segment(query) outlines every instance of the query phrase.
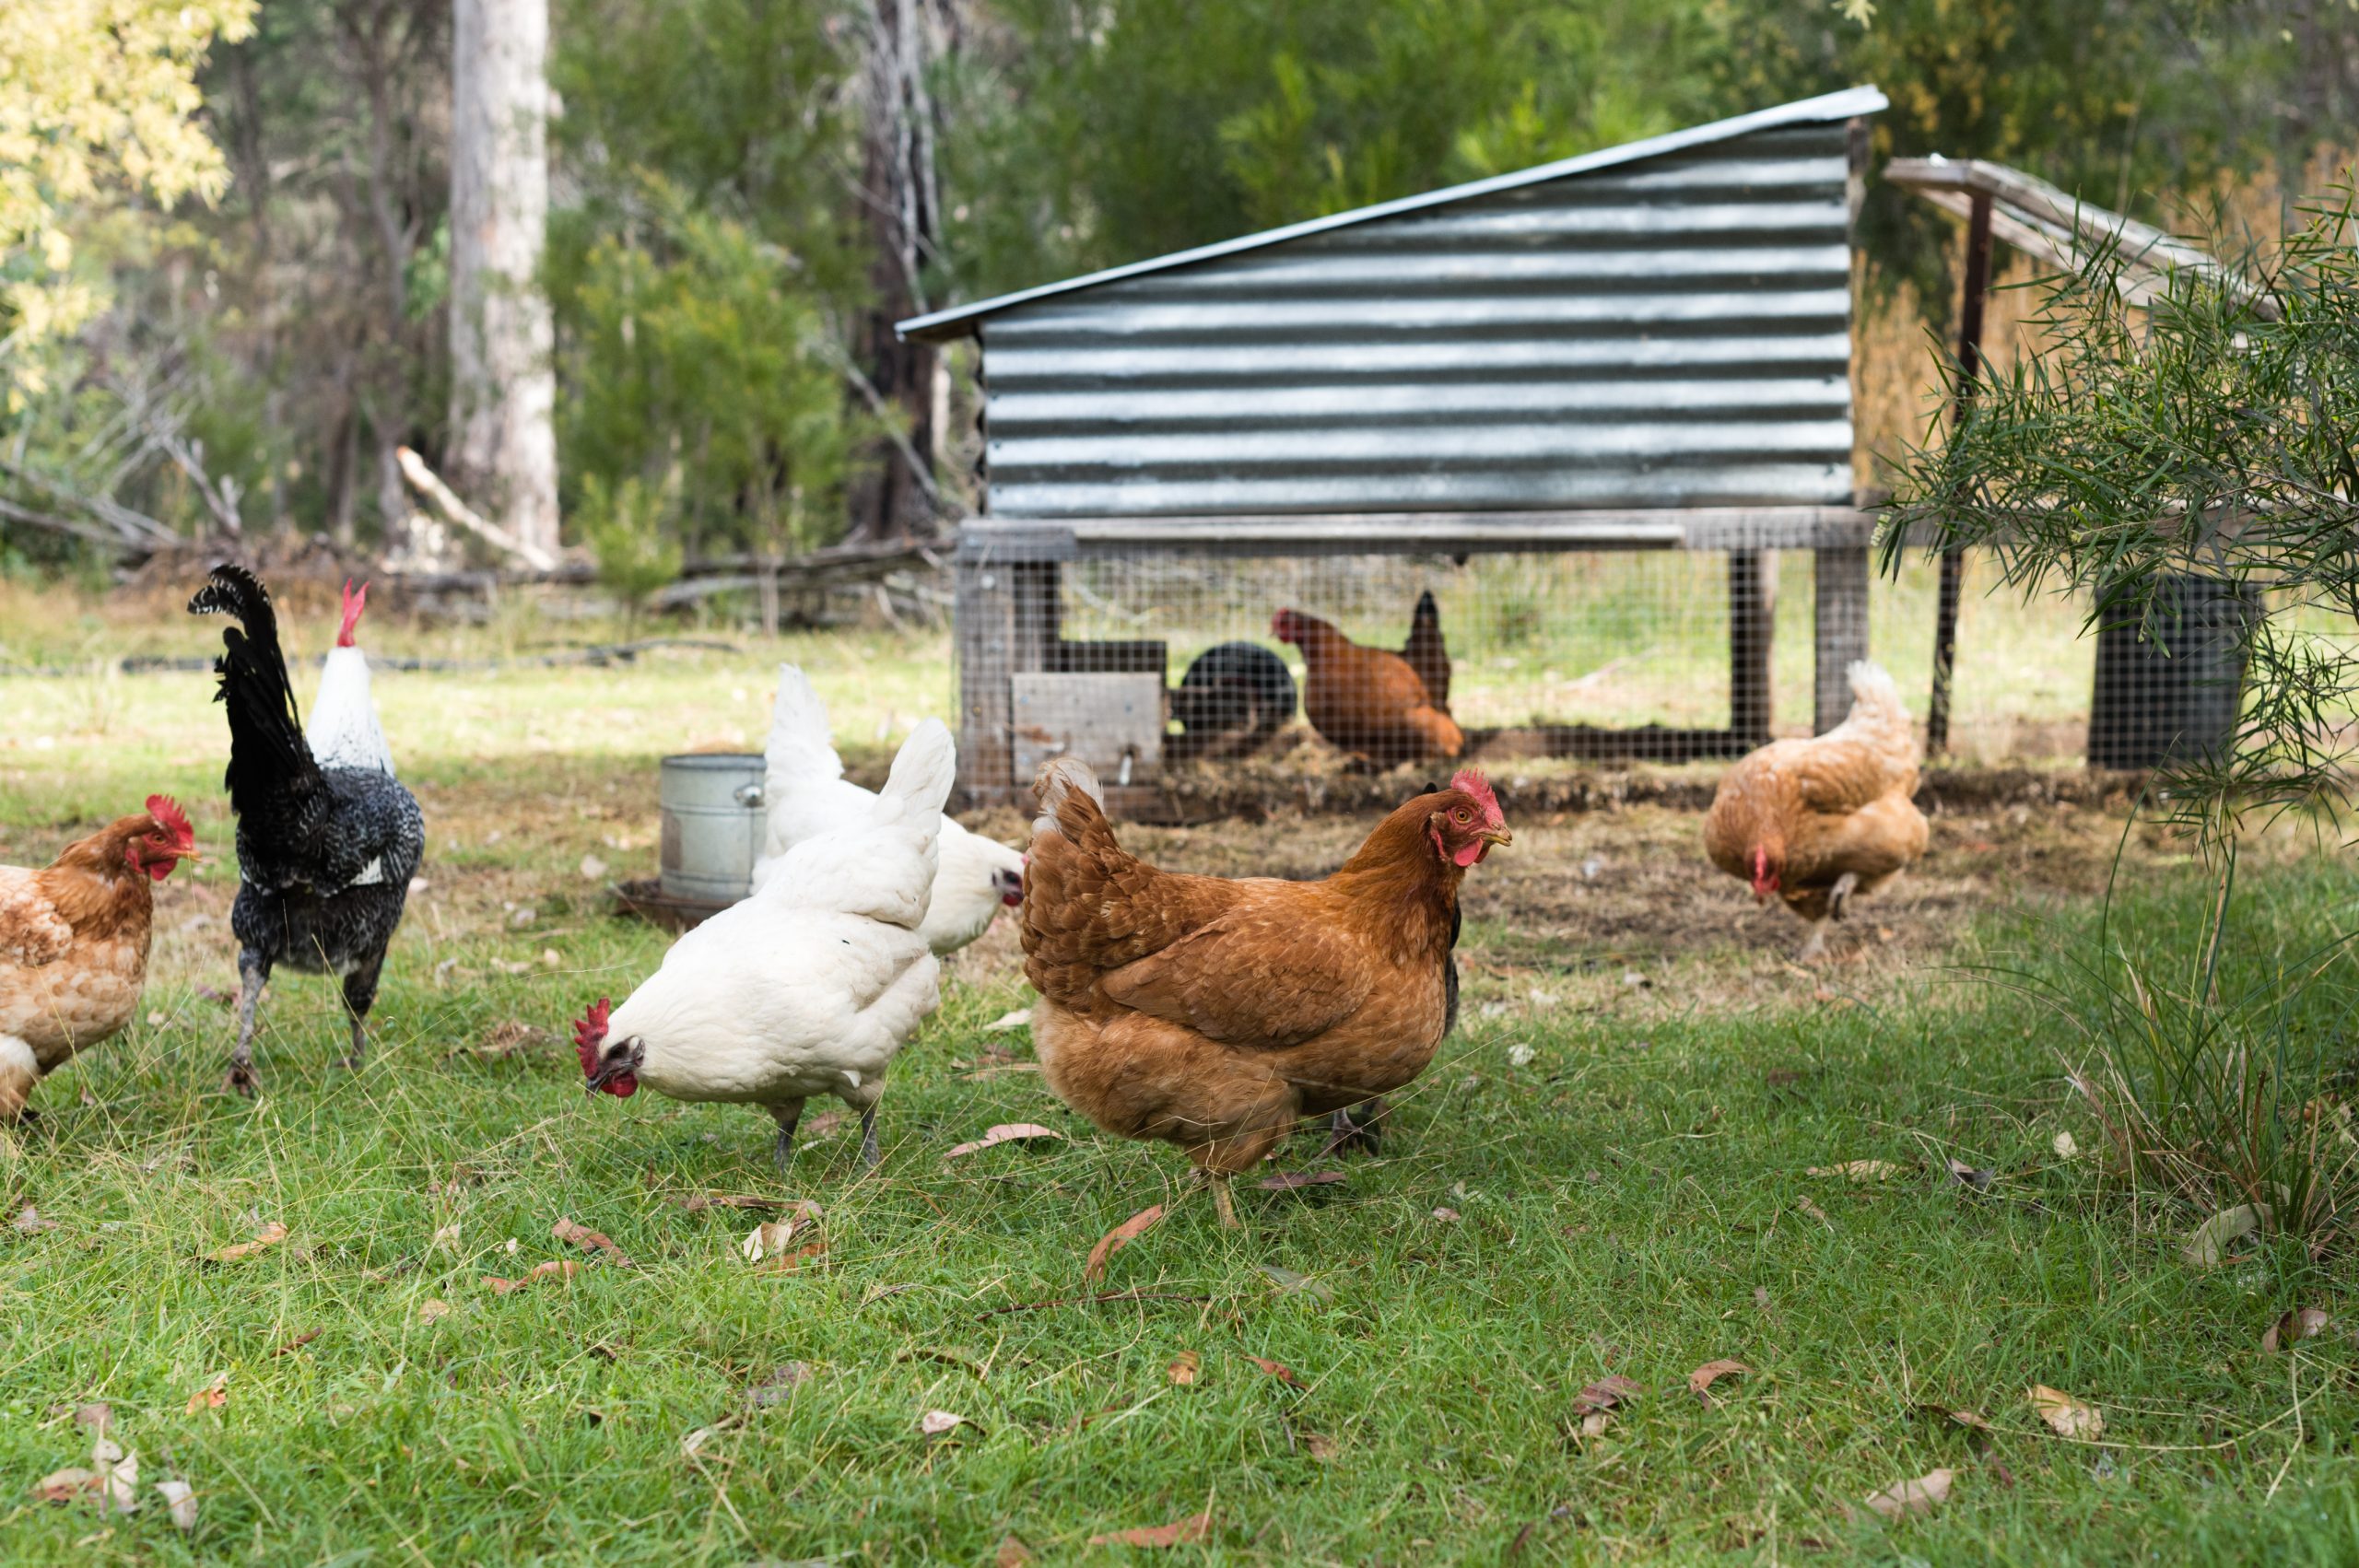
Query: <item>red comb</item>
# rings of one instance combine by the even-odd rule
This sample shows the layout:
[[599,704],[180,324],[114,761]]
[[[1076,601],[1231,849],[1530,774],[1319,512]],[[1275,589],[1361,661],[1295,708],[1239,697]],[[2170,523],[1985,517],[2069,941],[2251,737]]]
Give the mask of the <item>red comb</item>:
[[149,796],[145,803],[147,813],[156,822],[172,834],[183,847],[194,846],[194,830],[183,811],[172,798],[161,794]]
[[597,1047],[604,1040],[611,1007],[609,1000],[603,997],[586,1011],[585,1016],[575,1023],[574,1038],[578,1054],[586,1078],[595,1071],[598,1058]]
[[1483,774],[1473,769],[1461,769],[1450,779],[1450,788],[1467,794],[1475,800],[1485,813],[1486,826],[1504,826],[1504,815],[1492,787]]
[[368,583],[364,581],[356,593],[349,578],[343,587],[342,606],[342,621],[336,642],[337,647],[354,647],[354,632],[365,608]]

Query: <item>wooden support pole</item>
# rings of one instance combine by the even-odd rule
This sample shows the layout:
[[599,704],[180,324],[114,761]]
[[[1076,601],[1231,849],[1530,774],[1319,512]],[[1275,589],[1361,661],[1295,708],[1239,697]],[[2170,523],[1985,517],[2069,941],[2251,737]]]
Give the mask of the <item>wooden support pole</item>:
[[1824,733],[1846,719],[1851,700],[1848,673],[1850,663],[1869,656],[1870,551],[1866,545],[1822,547],[1814,551],[1814,732]]
[[1731,550],[1728,568],[1731,682],[1730,718],[1731,734],[1750,746],[1768,740],[1772,723],[1771,660],[1776,593],[1776,555],[1761,550]]
[[955,618],[959,692],[958,739],[958,784],[968,801],[1008,799],[1003,792],[1028,786],[1031,781],[1014,778],[1012,756],[1013,719],[1011,673],[1017,642],[1014,566],[960,558],[954,568]]
[[[1981,344],[1992,246],[1992,198],[1978,191],[1973,197],[1969,218],[1958,349],[1958,380],[1953,412],[1953,431],[1962,427],[1969,412],[1981,368]],[[1927,755],[1935,756],[1946,749],[1951,711],[1956,630],[1963,574],[1963,551],[1946,550],[1942,556],[1931,685],[1927,713]]]

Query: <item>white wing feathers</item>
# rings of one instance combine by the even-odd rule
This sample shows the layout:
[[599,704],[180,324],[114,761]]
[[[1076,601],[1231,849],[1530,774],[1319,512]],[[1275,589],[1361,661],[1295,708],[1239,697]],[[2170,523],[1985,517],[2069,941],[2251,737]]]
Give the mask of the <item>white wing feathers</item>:
[[[766,761],[768,803],[764,850],[755,865],[751,884],[757,894],[772,885],[788,853],[811,837],[844,822],[863,820],[875,797],[841,776],[841,759],[833,747],[827,712],[806,676],[793,664],[781,664]],[[1004,900],[1021,889],[1022,853],[969,832],[951,818],[941,819],[935,883],[921,933],[938,955],[953,952],[981,935]]]

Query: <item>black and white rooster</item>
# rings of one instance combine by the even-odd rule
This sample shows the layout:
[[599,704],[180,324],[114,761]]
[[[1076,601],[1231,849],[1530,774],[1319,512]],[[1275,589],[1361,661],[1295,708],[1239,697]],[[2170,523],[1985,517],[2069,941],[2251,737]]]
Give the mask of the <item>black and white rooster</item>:
[[379,767],[320,766],[303,733],[267,591],[251,572],[223,564],[189,603],[190,613],[228,614],[244,626],[223,631],[224,650],[215,666],[230,728],[231,748],[225,781],[236,817],[241,884],[230,913],[242,981],[237,1042],[226,1084],[244,1095],[255,1092],[251,1045],[259,997],[276,965],[340,977],[350,1020],[352,1049],[346,1065],[358,1067],[366,1046],[365,1021],[376,997],[382,963],[424,848],[422,815],[411,792]]

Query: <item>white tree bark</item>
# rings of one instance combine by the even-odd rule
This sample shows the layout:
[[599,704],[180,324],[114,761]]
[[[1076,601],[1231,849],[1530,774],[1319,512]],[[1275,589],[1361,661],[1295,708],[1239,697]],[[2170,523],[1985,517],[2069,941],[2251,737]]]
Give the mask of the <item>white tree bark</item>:
[[548,97],[545,70],[548,29],[547,0],[454,0],[450,290],[452,445],[444,464],[457,488],[475,508],[529,547],[552,553],[557,546],[557,464],[553,425],[554,380],[552,316],[537,278],[544,249],[548,184],[546,128]]

